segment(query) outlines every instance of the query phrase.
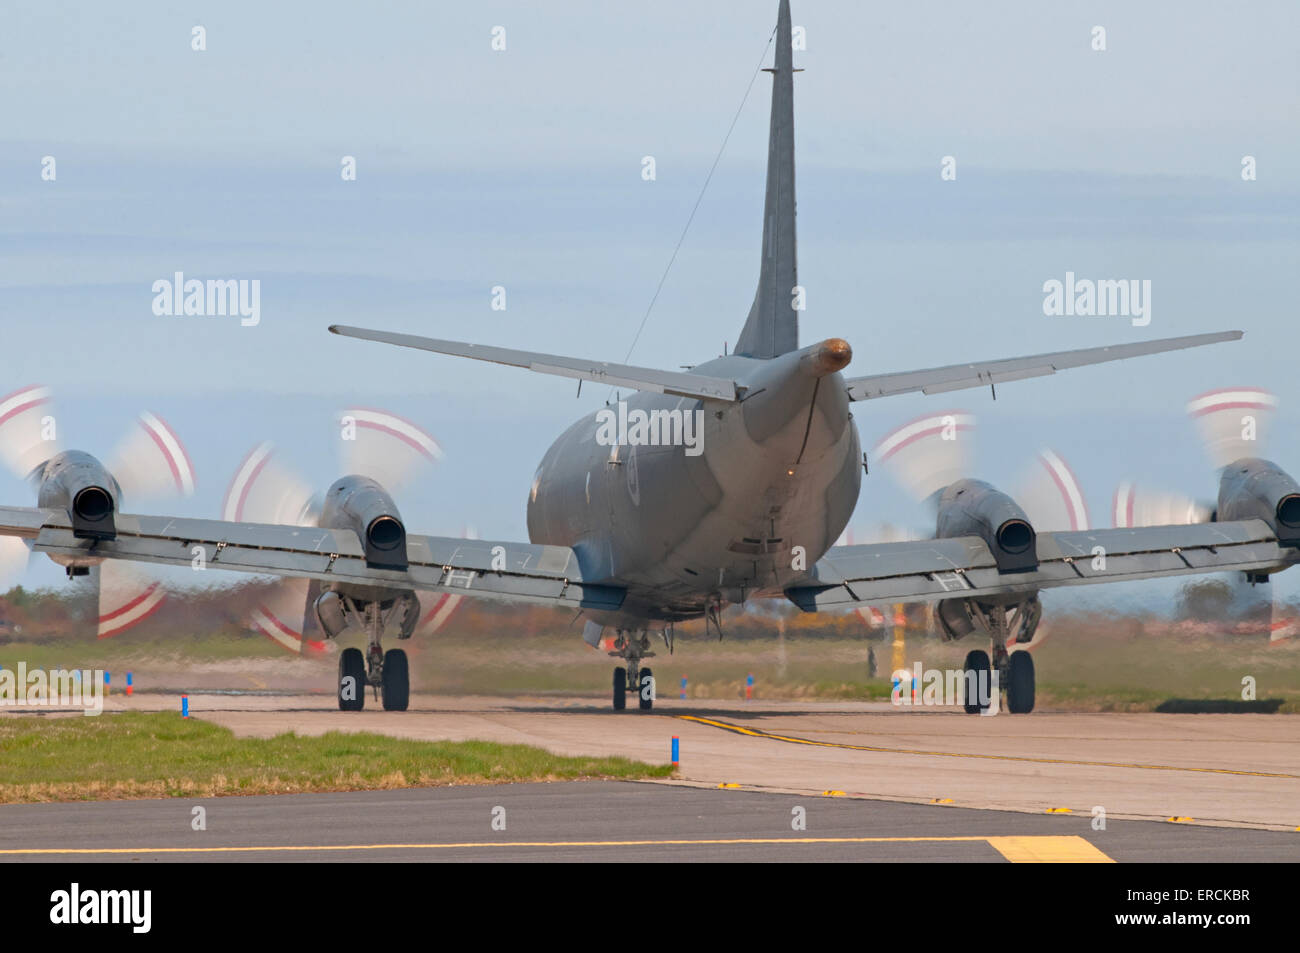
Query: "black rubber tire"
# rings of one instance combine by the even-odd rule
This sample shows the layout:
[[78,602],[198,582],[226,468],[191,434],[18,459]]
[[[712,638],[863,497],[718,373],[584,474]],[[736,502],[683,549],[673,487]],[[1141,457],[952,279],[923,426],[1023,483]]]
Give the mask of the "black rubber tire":
[[[347,647],[340,655],[338,669],[338,697],[339,709],[343,711],[361,711],[364,707],[365,696],[368,685],[365,666],[365,659],[360,649]],[[349,700],[344,698],[343,684],[346,677],[352,677],[355,698]]]
[[1032,656],[1029,651],[1023,650],[1010,653],[1007,692],[1007,706],[1011,713],[1023,714],[1032,712],[1035,702],[1035,670]]
[[653,674],[651,668],[642,668],[640,671],[640,684],[637,689],[638,693],[638,701],[640,710],[649,710],[653,708],[653,691],[650,698],[646,698],[644,694],[644,689],[647,683],[646,678],[653,680]]
[[626,708],[626,669],[622,667],[615,667],[613,675],[613,709],[620,712]]
[[[975,676],[973,684],[976,692],[982,687],[986,687],[991,690],[990,672],[991,668],[988,653],[982,650],[973,650],[965,657],[964,669],[963,690],[968,696],[972,683],[969,673],[974,672]],[[978,696],[973,701],[968,697],[964,697],[964,709],[967,714],[978,714],[989,705],[981,705]]]
[[382,676],[382,700],[384,711],[406,711],[409,703],[409,668],[407,656],[404,650],[395,649],[385,652]]

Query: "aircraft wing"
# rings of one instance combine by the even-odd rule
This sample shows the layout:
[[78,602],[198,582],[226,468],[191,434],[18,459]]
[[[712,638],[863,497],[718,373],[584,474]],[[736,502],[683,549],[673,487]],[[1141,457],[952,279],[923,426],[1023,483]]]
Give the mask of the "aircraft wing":
[[846,379],[850,400],[859,401],[919,391],[928,395],[1054,374],[1059,370],[1241,339],[1242,331],[1227,331],[1092,348],[1048,353],[1030,356]]
[[[807,612],[900,602],[917,602],[1033,591],[1037,589],[1133,580],[1187,574],[1284,568],[1300,560],[1300,550],[1279,545],[1272,529],[1262,519],[1230,522],[1047,533],[1037,533],[1038,568],[1031,572],[1000,574],[987,544],[978,536],[880,544],[833,547],[812,569],[810,582],[785,590],[788,598]],[[1105,562],[1096,558],[1096,547],[1102,547]]]
[[101,555],[105,557],[192,567],[200,553],[207,568],[422,590],[449,591],[462,595],[509,601],[521,601],[578,608],[618,609],[625,595],[623,588],[583,584],[576,554],[566,547],[413,535],[407,535],[409,568],[406,572],[368,568],[358,536],[353,531],[199,519],[116,514],[116,539],[96,542],[75,538],[66,511],[55,509],[0,507],[0,534],[28,539],[35,551],[58,555]]
[[737,400],[737,385],[731,380],[681,372],[668,371],[483,345],[442,340],[413,335],[336,325],[328,329],[338,335],[519,367],[546,374],[680,396],[733,402]]

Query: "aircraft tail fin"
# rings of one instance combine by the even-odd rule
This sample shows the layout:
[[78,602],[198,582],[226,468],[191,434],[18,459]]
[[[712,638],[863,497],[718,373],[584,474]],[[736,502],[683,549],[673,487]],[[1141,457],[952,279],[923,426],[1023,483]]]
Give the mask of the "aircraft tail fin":
[[737,355],[768,359],[798,349],[798,315],[794,290],[798,283],[796,253],[792,34],[789,0],[780,0],[774,62],[767,173],[760,278],[752,307],[735,349]]

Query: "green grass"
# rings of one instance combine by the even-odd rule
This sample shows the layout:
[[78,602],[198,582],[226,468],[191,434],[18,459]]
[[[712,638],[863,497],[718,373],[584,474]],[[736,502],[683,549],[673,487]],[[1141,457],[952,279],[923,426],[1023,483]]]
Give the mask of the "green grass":
[[97,717],[17,717],[0,720],[0,803],[155,797],[197,797],[397,788],[403,787],[605,778],[626,779],[670,776],[671,766],[645,764],[622,758],[561,757],[531,746],[478,742],[428,742],[391,738],[374,734],[331,732],[314,738],[285,733],[268,739],[238,738],[227,728],[170,713],[107,713]]
[[20,660],[30,668],[45,667],[103,668],[111,671],[126,670],[132,664],[167,662],[186,664],[252,659],[270,663],[292,657],[265,637],[245,634],[196,636],[178,633],[174,637],[144,642],[124,639],[90,640],[79,639],[9,640],[0,643],[0,667],[15,668]]

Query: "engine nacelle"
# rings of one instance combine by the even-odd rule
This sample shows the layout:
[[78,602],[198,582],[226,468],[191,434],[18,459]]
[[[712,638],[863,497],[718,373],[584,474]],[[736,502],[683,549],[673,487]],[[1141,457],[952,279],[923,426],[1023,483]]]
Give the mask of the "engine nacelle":
[[986,482],[966,479],[954,482],[945,488],[940,498],[936,531],[936,536],[942,538],[978,535],[988,544],[1000,573],[1030,572],[1037,569],[1036,534],[1025,513],[1011,498]]
[[356,532],[362,544],[368,567],[404,571],[408,568],[405,529],[396,505],[381,485],[368,477],[353,475],[340,478],[328,490],[318,523],[322,528],[350,529]]
[[1300,485],[1276,464],[1259,458],[1244,458],[1227,465],[1222,474],[1215,520],[1224,521],[1258,519],[1266,521],[1274,531],[1280,544],[1288,546],[1300,546]]
[[115,516],[121,491],[113,477],[92,455],[79,451],[65,451],[51,458],[39,468],[35,478],[39,481],[38,505],[43,508],[62,508],[70,515],[74,537],[99,540],[110,540],[116,537]]

